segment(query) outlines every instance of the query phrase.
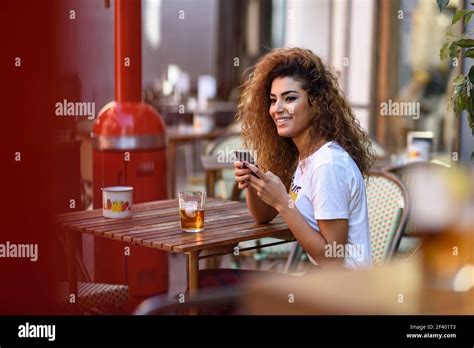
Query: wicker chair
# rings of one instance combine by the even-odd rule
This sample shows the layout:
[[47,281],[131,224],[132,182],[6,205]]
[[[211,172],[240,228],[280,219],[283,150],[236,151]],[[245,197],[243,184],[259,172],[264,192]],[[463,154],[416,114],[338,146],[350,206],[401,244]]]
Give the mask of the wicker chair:
[[[372,171],[366,183],[366,190],[369,220],[372,255],[373,265],[380,265],[388,261],[393,255],[399,244],[403,229],[405,228],[408,218],[410,209],[408,195],[407,191],[403,184],[392,174],[381,171]],[[304,252],[299,244],[295,243],[289,255],[285,269],[285,273],[294,272]]]
[[[125,303],[129,297],[128,290],[128,286],[124,285],[95,283],[89,282],[78,282],[78,294],[76,302],[77,306],[77,311],[84,314],[120,314],[121,309],[121,305]],[[66,312],[69,311],[67,304],[69,299],[69,283],[64,281],[65,282],[59,282],[56,287],[56,300],[64,307]]]
[[[88,314],[120,314],[122,307],[129,298],[129,289],[127,285],[114,284],[94,283],[89,275],[83,262],[82,257],[77,250],[75,254],[78,279],[78,292],[74,308],[69,305],[70,303],[69,283],[66,281],[61,281],[56,284],[56,291],[55,295],[56,301],[65,312]],[[67,251],[66,241],[61,232],[57,234],[64,251]]]
[[410,203],[407,191],[404,185],[393,175],[383,172],[372,172],[366,184],[366,191],[368,208],[372,255],[374,265],[381,265],[391,258],[399,245],[402,233],[407,223],[410,209]]

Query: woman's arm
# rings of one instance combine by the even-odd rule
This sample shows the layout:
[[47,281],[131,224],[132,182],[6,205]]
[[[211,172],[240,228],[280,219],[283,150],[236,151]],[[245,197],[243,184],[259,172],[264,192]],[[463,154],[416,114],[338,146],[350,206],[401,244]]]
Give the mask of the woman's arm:
[[267,223],[274,219],[277,214],[278,214],[277,210],[267,204],[258,197],[256,192],[254,188],[248,186],[246,198],[247,205],[251,214],[255,219],[256,223],[260,224]]
[[317,220],[320,230],[320,234],[312,229],[298,210],[294,207],[284,206],[278,210],[280,214],[286,222],[292,233],[302,247],[319,265],[330,264],[343,264],[344,257],[340,258],[334,257],[337,255],[335,251],[327,253],[328,247],[332,248],[334,241],[337,246],[346,244],[348,236],[348,219],[321,220]]
[[[257,197],[264,201],[269,205],[275,208],[285,221],[293,234],[303,248],[318,264],[340,263],[345,259],[332,257],[335,253],[331,253],[326,254],[327,246],[332,247],[335,241],[336,246],[347,244],[348,235],[348,219],[317,220],[320,230],[320,234],[313,230],[296,207],[291,200],[284,186],[279,177],[270,172],[264,173],[254,166],[250,164],[246,163],[259,177],[250,176],[250,185],[255,190]],[[329,254],[331,257],[325,257]]]

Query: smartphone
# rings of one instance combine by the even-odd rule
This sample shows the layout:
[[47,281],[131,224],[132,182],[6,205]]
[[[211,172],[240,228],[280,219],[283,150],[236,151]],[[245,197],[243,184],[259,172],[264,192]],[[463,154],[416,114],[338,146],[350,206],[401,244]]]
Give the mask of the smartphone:
[[[254,165],[257,166],[257,165],[251,154],[252,153],[248,150],[235,150],[234,153],[235,159],[238,161],[243,162],[245,161]],[[252,170],[252,175],[259,177],[253,172]],[[244,164],[243,164],[244,168],[249,168]]]

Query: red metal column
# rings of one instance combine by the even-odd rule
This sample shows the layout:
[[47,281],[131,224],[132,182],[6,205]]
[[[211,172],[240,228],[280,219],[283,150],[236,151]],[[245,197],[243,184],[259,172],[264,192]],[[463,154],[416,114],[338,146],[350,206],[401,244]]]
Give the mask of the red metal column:
[[141,102],[141,76],[142,72],[141,65],[141,0],[115,0],[115,20],[114,24],[115,40],[115,100],[118,102]]

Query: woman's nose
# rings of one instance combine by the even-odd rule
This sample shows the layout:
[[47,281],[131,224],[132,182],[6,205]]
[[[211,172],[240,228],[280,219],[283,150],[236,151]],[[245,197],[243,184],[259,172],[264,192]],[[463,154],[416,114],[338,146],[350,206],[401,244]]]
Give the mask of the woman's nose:
[[282,113],[284,111],[283,104],[282,102],[278,101],[276,101],[275,106],[275,112],[278,113]]

